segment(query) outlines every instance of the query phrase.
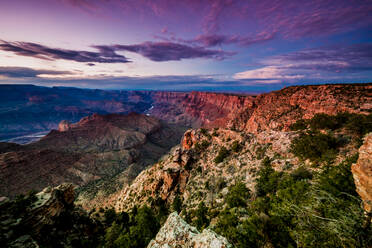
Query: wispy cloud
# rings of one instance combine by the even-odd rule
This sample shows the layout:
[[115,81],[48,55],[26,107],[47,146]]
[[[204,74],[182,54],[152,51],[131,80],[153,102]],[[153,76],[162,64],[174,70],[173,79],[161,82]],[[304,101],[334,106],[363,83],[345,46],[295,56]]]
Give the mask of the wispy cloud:
[[54,48],[35,43],[25,42],[8,42],[0,39],[0,50],[11,52],[21,56],[27,56],[47,60],[56,60],[61,59],[74,61],[79,62],[86,62],[109,63],[126,63],[130,62],[125,56],[117,54],[113,50],[108,47],[104,47],[96,46],[98,52],[83,51]]
[[[290,37],[295,38],[312,36],[317,35],[324,35],[342,32],[362,26],[367,27],[372,24],[372,3],[368,0],[339,0],[336,2],[332,0],[253,0],[249,1],[233,0],[193,0],[177,1],[177,5],[173,0],[138,0],[134,1],[112,0],[108,1],[102,0],[61,0],[71,5],[84,10],[93,11],[103,11],[106,9],[120,9],[124,16],[131,13],[141,14],[141,18],[145,19],[151,15],[160,16],[166,18],[172,16],[172,13],[176,13],[182,16],[191,11],[199,13],[200,23],[200,31],[205,35],[213,35],[224,32],[223,28],[226,23],[231,24],[235,23],[243,27],[253,24],[257,27],[259,31],[250,35],[253,38],[261,32],[272,33],[279,33],[284,37]],[[238,32],[244,34],[244,30],[240,28]],[[171,19],[167,21],[176,21]]]
[[0,50],[11,52],[21,56],[27,56],[47,60],[57,60],[59,59],[70,60],[78,62],[87,62],[91,67],[95,63],[126,63],[131,62],[123,55],[117,54],[118,51],[124,51],[137,53],[153,61],[159,62],[164,61],[178,61],[184,59],[204,58],[211,59],[222,60],[235,54],[232,52],[228,52],[220,50],[214,50],[205,48],[205,47],[193,45],[192,46],[171,42],[146,42],[138,44],[126,45],[95,45],[91,47],[98,50],[98,52],[71,50],[56,48],[52,48],[39,44],[27,42],[9,42],[0,40]]
[[372,44],[356,44],[349,46],[341,46],[325,47],[314,49],[308,49],[283,55],[272,57],[262,61],[262,67],[257,69],[252,69],[237,73],[233,77],[239,80],[266,80],[279,79],[293,81],[304,78],[310,79],[313,78],[326,79],[344,78],[348,76],[357,74],[361,77],[368,77],[368,74],[372,74]]
[[132,45],[116,45],[109,47],[118,51],[128,51],[140,54],[145,57],[153,61],[175,61],[183,59],[201,58],[205,58],[221,60],[225,59],[227,57],[234,55],[234,53],[220,50],[215,50],[207,49],[203,47],[199,46],[188,46],[188,45],[170,42],[144,42],[144,43]]
[[24,67],[0,67],[0,75],[3,76],[10,78],[33,78],[38,77],[41,75],[49,75],[53,76],[64,75],[71,75],[75,74],[73,72],[65,71],[44,70],[40,69],[40,70]]

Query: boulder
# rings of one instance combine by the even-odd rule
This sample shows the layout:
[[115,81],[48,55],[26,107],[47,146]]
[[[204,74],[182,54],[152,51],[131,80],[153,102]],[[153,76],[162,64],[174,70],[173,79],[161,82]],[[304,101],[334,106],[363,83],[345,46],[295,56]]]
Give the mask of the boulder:
[[184,221],[176,212],[171,213],[167,220],[156,236],[156,238],[151,241],[147,247],[148,248],[171,248],[182,247],[205,248],[229,248],[233,246],[227,241],[227,239],[217,234],[209,229],[204,229],[201,234],[195,227],[191,226]]

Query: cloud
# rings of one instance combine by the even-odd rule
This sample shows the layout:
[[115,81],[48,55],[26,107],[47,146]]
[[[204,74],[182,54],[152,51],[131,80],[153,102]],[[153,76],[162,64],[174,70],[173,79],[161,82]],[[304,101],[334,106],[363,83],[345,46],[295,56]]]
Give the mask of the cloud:
[[59,59],[70,60],[78,62],[88,62],[87,65],[92,66],[96,63],[126,63],[131,62],[125,56],[117,54],[118,51],[124,51],[137,53],[153,61],[159,62],[164,61],[178,61],[184,59],[204,58],[222,60],[236,53],[217,50],[206,49],[205,47],[197,46],[191,46],[184,44],[169,42],[147,42],[129,45],[95,45],[91,47],[98,50],[99,52],[82,51],[62,49],[52,48],[39,44],[27,42],[9,42],[0,40],[0,50],[11,52],[21,56],[26,56],[48,60],[57,60]]
[[294,81],[302,79],[320,79],[324,80],[335,79],[341,79],[353,76],[353,77],[370,78],[372,71],[372,44],[356,44],[348,46],[342,46],[324,47],[313,49],[307,49],[283,55],[272,57],[262,61],[262,67],[258,69],[253,69],[237,73],[232,78],[239,80],[263,80],[280,79],[290,81]]
[[74,61],[79,62],[87,62],[94,63],[92,62],[103,63],[126,63],[130,62],[125,56],[117,54],[109,47],[95,46],[98,52],[83,51],[75,50],[71,50],[55,48],[51,48],[46,46],[34,43],[26,42],[8,42],[0,39],[0,50],[11,52],[21,56],[27,56],[47,60],[56,60],[61,59]]
[[308,49],[279,56],[273,58],[272,63],[284,65],[288,68],[300,70],[311,70],[332,72],[336,73],[343,72],[355,72],[372,71],[372,44],[367,43],[365,44],[356,44],[348,46],[338,46],[324,47],[313,49]]
[[3,76],[13,78],[33,78],[37,77],[41,75],[73,75],[74,73],[67,71],[63,71],[43,70],[39,70],[30,68],[22,67],[0,67],[0,75]]
[[[226,31],[231,31],[225,29],[230,28],[234,29],[240,26],[247,27],[247,30],[254,32],[255,26],[257,32],[250,35],[250,37],[254,37],[264,30],[267,33],[279,33],[283,37],[299,38],[304,37],[311,37],[315,35],[325,35],[348,31],[361,27],[368,27],[372,25],[372,4],[370,0],[319,0],[252,0],[248,1],[236,0],[191,0],[183,1],[165,0],[129,0],[125,1],[121,0],[62,0],[73,6],[85,10],[99,12],[109,11],[113,9],[120,9],[123,16],[127,16],[134,13],[142,19],[148,18],[152,15],[164,18],[164,21],[173,22],[181,21],[177,25],[184,26],[183,17],[191,12],[197,12],[199,16],[194,18],[199,18],[200,28],[203,34],[208,35],[212,35]],[[245,30],[238,28],[235,34],[242,34]],[[174,13],[180,16],[179,20],[174,20]]]
[[140,54],[145,57],[153,61],[176,61],[184,59],[201,58],[206,58],[211,59],[222,60],[235,54],[232,52],[228,52],[220,50],[212,50],[199,46],[188,46],[188,45],[170,42],[143,42],[145,43],[130,45],[116,45],[108,47],[117,51],[128,51]]
[[[274,66],[268,66],[261,68],[252,70],[248,70],[243,72],[237,73],[232,77],[235,79],[240,80],[244,79],[257,80],[266,80],[270,83],[272,83],[274,79],[290,79],[288,80],[296,79],[300,79],[304,77],[304,75],[291,75],[287,69]],[[277,82],[279,81],[274,81]]]
[[250,37],[248,36],[244,37],[237,35],[220,35],[216,34],[212,35],[201,35],[197,36],[194,40],[188,41],[185,42],[192,42],[199,43],[207,47],[211,47],[220,45],[229,44],[237,44],[243,46],[247,46],[268,41],[273,39],[274,37],[274,33],[267,33],[263,32],[254,36]]

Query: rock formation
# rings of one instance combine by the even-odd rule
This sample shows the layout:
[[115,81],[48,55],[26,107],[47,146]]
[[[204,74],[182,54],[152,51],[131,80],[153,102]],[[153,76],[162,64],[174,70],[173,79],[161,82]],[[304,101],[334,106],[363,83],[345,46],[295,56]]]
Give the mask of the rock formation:
[[196,228],[189,225],[175,212],[170,214],[167,220],[157,234],[155,239],[150,242],[147,248],[174,248],[178,247],[209,248],[231,248],[232,246],[225,238],[208,229],[204,229],[201,234]]
[[356,163],[352,165],[352,171],[357,191],[363,201],[365,211],[372,212],[372,132],[365,137],[363,145],[359,148],[359,157]]
[[52,225],[55,218],[59,217],[63,212],[70,208],[73,204],[76,196],[74,190],[75,186],[69,183],[65,183],[53,188],[51,187],[47,187],[42,191],[36,194],[37,200],[33,203],[32,207],[29,212],[28,217],[24,220],[24,224],[32,228],[33,232],[37,233],[46,225]]
[[92,239],[97,231],[97,225],[88,216],[84,211],[74,206],[75,194],[75,185],[66,183],[53,188],[49,187],[36,194],[30,194],[12,201],[0,202],[0,237],[1,247],[21,248],[22,247],[32,248],[43,247],[82,247],[81,245],[77,245],[81,240]]
[[[4,143],[0,143],[0,191],[0,195],[13,197],[17,194],[25,193],[32,189],[40,190],[49,185],[55,186],[66,181],[72,182],[79,186],[83,186],[100,179],[105,178],[110,186],[106,184],[98,189],[115,193],[115,188],[128,183],[147,165],[155,162],[174,145],[178,143],[185,129],[175,127],[171,127],[152,117],[134,113],[126,115],[113,114],[107,115],[100,115],[96,114],[82,118],[79,122],[72,124],[62,123],[61,131],[54,130],[39,141],[25,146],[20,146]],[[101,201],[107,195],[102,194],[94,196],[97,201]],[[91,191],[99,187],[86,187]]]
[[285,88],[281,90],[259,95],[255,100],[252,108],[247,108],[229,123],[229,127],[249,132],[256,133],[267,130],[288,130],[290,125],[300,119],[309,119],[317,113],[323,113],[331,115],[335,115],[339,112],[344,112],[368,114],[372,106],[372,84],[352,84],[350,85],[322,85],[296,86]]
[[198,127],[202,126],[211,127],[216,127],[225,126],[229,121],[233,119],[235,115],[239,113],[243,110],[252,107],[254,98],[253,96],[203,92],[193,92],[189,93],[177,92],[155,92],[152,97],[153,99],[153,108],[149,113],[156,117],[167,121],[168,122],[181,124],[187,126]]
[[60,122],[58,126],[58,131],[63,132],[68,131],[70,127],[71,123],[69,121],[65,120],[64,120]]

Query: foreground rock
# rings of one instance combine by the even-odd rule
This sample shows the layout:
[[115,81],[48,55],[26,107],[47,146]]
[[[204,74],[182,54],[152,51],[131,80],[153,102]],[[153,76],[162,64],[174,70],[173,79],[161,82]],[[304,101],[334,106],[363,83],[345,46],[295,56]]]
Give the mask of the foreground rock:
[[13,201],[4,201],[0,203],[0,241],[1,247],[71,247],[80,247],[81,241],[91,239],[90,235],[96,232],[97,226],[87,216],[85,212],[74,206],[75,194],[75,185],[66,183],[54,188],[49,187],[36,194],[30,194],[24,197],[19,197]]
[[352,171],[356,187],[358,193],[362,199],[364,204],[364,209],[368,212],[372,212],[372,132],[365,137],[363,145],[359,148],[359,157],[357,163],[352,165]]
[[167,220],[156,236],[156,238],[149,243],[148,248],[171,248],[182,247],[205,248],[228,248],[233,246],[227,241],[227,239],[208,229],[204,229],[201,234],[195,227],[191,226],[184,221],[175,211],[174,213],[170,214]]

